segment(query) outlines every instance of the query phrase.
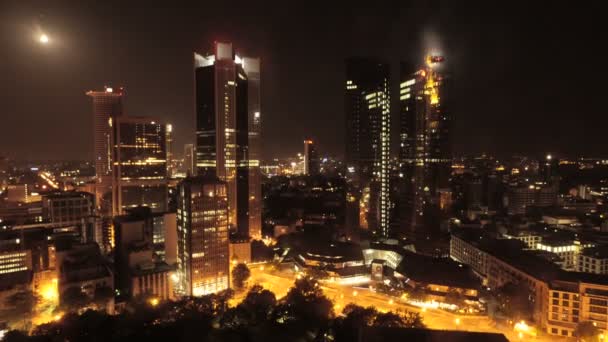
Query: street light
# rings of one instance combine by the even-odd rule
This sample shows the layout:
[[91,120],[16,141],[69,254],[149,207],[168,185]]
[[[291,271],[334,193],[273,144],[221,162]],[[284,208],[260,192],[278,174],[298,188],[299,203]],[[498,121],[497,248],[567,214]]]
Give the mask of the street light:
[[149,302],[151,306],[156,307],[159,303],[159,299],[157,298],[151,298]]
[[50,41],[49,36],[43,33],[39,36],[39,41],[40,43],[45,45],[49,43]]

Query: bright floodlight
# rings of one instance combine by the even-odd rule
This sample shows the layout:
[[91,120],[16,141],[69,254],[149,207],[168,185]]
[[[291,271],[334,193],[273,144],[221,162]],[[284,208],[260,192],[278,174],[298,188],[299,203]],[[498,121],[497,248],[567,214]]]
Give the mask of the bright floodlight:
[[49,41],[49,37],[45,34],[41,34],[39,38],[40,43],[45,44],[47,44]]

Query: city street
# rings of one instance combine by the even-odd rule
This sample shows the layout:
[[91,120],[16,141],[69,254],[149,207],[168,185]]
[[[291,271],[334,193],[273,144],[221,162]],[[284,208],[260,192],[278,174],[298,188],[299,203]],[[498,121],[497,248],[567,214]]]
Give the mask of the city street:
[[[520,336],[516,331],[499,326],[486,316],[471,316],[454,314],[443,310],[430,308],[421,308],[405,303],[398,299],[377,292],[373,292],[366,288],[344,286],[334,283],[326,282],[321,287],[324,294],[334,302],[335,313],[340,313],[345,306],[351,303],[366,307],[371,306],[381,311],[409,311],[422,313],[424,324],[431,329],[502,333],[511,341],[528,340],[533,339],[537,341],[556,341],[555,337],[550,339],[541,336],[534,338],[524,335]],[[250,286],[258,284],[271,291],[279,298],[283,297],[294,284],[294,275],[287,272],[269,271],[267,265],[256,265],[251,267],[251,277],[248,282]],[[245,296],[246,290],[234,296],[233,303],[238,303]]]

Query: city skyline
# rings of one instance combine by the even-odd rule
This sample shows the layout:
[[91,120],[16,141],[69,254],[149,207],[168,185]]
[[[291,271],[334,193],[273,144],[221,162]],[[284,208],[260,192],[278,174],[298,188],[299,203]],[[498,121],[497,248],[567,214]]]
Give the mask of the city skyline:
[[[90,126],[87,100],[79,97],[83,91],[100,88],[104,85],[124,86],[126,115],[158,117],[174,125],[176,147],[193,142],[194,123],[190,116],[194,109],[190,58],[192,50],[209,51],[213,40],[232,41],[244,54],[260,56],[264,65],[262,99],[266,121],[263,126],[263,159],[285,156],[299,150],[302,139],[313,136],[321,153],[341,156],[344,133],[342,104],[339,98],[343,76],[340,66],[348,56],[377,56],[390,62],[395,80],[399,62],[413,62],[438,44],[457,83],[455,98],[454,150],[456,154],[486,152],[504,155],[521,153],[542,154],[547,151],[565,155],[601,155],[601,128],[604,122],[596,84],[601,77],[573,70],[554,72],[561,65],[581,63],[596,58],[598,52],[583,50],[594,45],[595,31],[577,10],[529,8],[524,13],[507,8],[501,16],[482,7],[472,8],[446,3],[373,6],[368,10],[356,7],[344,14],[332,9],[314,18],[317,23],[310,32],[289,19],[291,9],[280,7],[269,13],[245,6],[243,12],[252,16],[238,15],[241,27],[233,28],[219,18],[209,18],[194,11],[146,9],[146,15],[127,21],[114,17],[107,26],[104,19],[111,16],[109,3],[88,6],[58,5],[51,8],[33,2],[9,8],[3,36],[14,52],[2,66],[3,74],[20,81],[1,85],[7,99],[1,125],[16,128],[0,136],[0,153],[16,159],[93,159],[92,144],[83,133],[61,123],[66,120],[78,126]],[[542,41],[538,39],[539,24],[534,19],[547,9],[546,17],[573,22],[567,29],[551,23],[554,33]],[[42,48],[30,37],[36,26],[48,31],[49,43]],[[573,99],[584,92],[572,84],[590,84],[586,90],[589,100],[582,104]],[[148,33],[146,39],[132,39],[130,44],[121,43],[138,32],[137,27],[145,27]],[[394,99],[390,110],[394,128],[398,123],[398,100]],[[182,26],[154,25],[161,18]],[[305,16],[317,15],[312,8],[299,8]],[[573,122],[572,112],[589,120]],[[229,8],[213,8],[220,14],[228,14]],[[85,144],[71,145],[69,135]],[[136,9],[126,3],[124,10],[129,13]],[[311,101],[300,101],[301,94],[305,94]],[[556,141],[553,136],[570,137]],[[322,75],[328,82],[317,82]],[[373,15],[388,17],[382,21]],[[178,157],[182,148],[174,148]],[[279,25],[283,30],[271,30]]]
[[0,64],[3,99],[0,138],[0,339],[6,342],[43,339],[68,341],[166,339],[181,341],[207,340],[424,341],[554,341],[557,337],[580,341],[604,341],[608,335],[608,158],[603,155],[602,68],[585,66],[596,59],[592,15],[560,7],[473,5],[445,1],[379,2],[363,7],[238,3],[156,7],[150,2],[65,3],[59,0],[51,6],[41,1],[23,2],[0,12],[0,40],[7,34],[8,61]]

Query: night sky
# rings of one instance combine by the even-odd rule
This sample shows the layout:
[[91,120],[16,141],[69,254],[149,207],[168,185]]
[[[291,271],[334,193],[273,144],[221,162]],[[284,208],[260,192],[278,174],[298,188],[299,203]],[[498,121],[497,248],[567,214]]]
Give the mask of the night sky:
[[[398,61],[417,61],[429,48],[444,53],[454,87],[451,111],[454,117],[453,137],[455,153],[540,154],[548,151],[563,155],[605,156],[607,117],[605,99],[606,76],[602,8],[530,7],[529,2],[401,1],[367,1],[364,7],[349,1],[340,6],[331,1],[293,3],[289,1],[200,1],[178,8],[168,1],[161,7],[146,1],[0,1],[0,154],[19,159],[92,159],[93,129],[90,99],[83,93],[109,85],[127,87],[126,114],[159,116],[175,125],[175,153],[181,157],[184,143],[194,142],[194,116],[192,51],[209,51],[214,40],[232,41],[240,55],[259,56],[262,60],[263,157],[288,156],[301,151],[303,138],[310,136],[318,143],[320,152],[343,156],[344,146],[344,58],[353,55],[380,57],[391,63],[394,78],[398,76]],[[49,34],[52,43],[44,47],[35,40],[40,27]],[[392,128],[396,137],[399,117],[394,109]]]

